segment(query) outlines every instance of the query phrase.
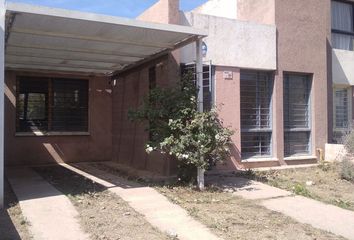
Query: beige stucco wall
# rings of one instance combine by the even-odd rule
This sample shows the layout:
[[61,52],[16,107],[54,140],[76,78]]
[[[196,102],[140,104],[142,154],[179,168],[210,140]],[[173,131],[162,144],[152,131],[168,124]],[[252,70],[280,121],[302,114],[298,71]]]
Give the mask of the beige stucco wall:
[[[182,24],[208,30],[208,36],[202,40],[208,45],[208,50],[204,60],[212,60],[213,65],[236,67],[243,68],[276,70],[276,27],[274,26],[249,22],[235,20],[219,17],[194,13],[190,12],[182,15],[181,20]],[[194,61],[196,58],[195,44],[191,44],[181,50],[181,61],[185,63]]]
[[[111,87],[106,77],[85,77],[72,75],[54,74],[45,74],[18,72],[6,71],[5,114],[5,160],[7,165],[28,165],[43,164],[59,162],[107,161],[111,160],[112,140],[111,136],[112,128],[111,116],[112,104]],[[27,76],[67,77],[87,79],[89,83],[89,136],[15,136],[16,130],[16,75]]]
[[237,19],[241,20],[250,21],[251,21],[264,24],[269,24],[273,25],[275,22],[275,0],[237,0]]

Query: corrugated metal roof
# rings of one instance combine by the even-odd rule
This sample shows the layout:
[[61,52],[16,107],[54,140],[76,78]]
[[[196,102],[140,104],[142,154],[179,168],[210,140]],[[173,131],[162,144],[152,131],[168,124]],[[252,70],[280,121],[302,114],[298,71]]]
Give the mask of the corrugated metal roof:
[[5,63],[7,69],[28,69],[51,70],[107,74],[121,71],[164,52],[178,48],[206,35],[205,31],[190,27],[175,25],[150,23],[136,20],[122,18],[68,10],[58,9],[15,3],[7,3],[6,24],[7,28],[6,47],[6,58]]

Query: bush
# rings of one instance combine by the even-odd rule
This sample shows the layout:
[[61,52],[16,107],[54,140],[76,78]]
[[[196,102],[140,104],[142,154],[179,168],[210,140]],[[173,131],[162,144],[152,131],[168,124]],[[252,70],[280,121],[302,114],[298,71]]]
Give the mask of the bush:
[[341,178],[346,180],[349,181],[354,182],[354,163],[351,158],[350,159],[347,155],[342,161],[340,171]]
[[197,168],[206,170],[212,165],[223,160],[230,155],[229,146],[231,139],[232,132],[222,126],[215,109],[208,112],[201,112],[197,111],[197,89],[194,82],[191,79],[191,75],[185,75],[179,85],[168,88],[156,88],[151,90],[141,106],[137,109],[129,111],[129,116],[131,120],[145,123],[149,123],[147,129],[150,134],[150,140],[146,145],[146,152],[158,151],[163,154],[167,154],[178,160],[179,163],[180,177],[186,179],[189,172]]

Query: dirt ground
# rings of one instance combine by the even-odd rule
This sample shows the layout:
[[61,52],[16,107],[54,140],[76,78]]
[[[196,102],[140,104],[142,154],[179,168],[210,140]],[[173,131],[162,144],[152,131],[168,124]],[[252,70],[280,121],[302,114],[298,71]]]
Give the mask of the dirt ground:
[[145,239],[154,240],[171,239],[167,236],[154,228],[145,220],[143,216],[134,211],[127,203],[103,187],[60,166],[51,167],[35,168],[36,171],[60,191],[67,195],[79,213],[81,225],[86,232],[90,234],[92,240],[116,240],[120,239],[129,240],[134,240]]
[[0,210],[0,240],[31,240],[33,239],[28,229],[29,224],[23,216],[15,194],[13,192],[8,182],[5,179],[5,209]]
[[321,165],[317,167],[292,169],[275,171],[261,172],[254,172],[251,174],[251,178],[264,182],[270,185],[294,192],[294,193],[315,199],[327,203],[331,204],[354,211],[354,183],[341,178],[339,172],[339,164],[329,164],[327,165]]
[[192,216],[206,225],[216,234],[226,240],[258,240],[262,239],[283,240],[285,239],[290,240],[338,240],[343,238],[321,230],[316,229],[308,225],[299,223],[292,219],[281,214],[269,210],[256,204],[256,202],[239,198],[228,193],[221,192],[213,189],[202,192],[197,191],[187,187],[175,187],[171,188],[165,187],[157,187],[157,189],[172,201],[186,209]]

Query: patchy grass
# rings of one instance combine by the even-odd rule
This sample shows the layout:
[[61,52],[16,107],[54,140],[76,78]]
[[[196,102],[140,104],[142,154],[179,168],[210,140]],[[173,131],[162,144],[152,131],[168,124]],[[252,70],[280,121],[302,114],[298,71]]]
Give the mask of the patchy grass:
[[271,211],[259,205],[255,201],[242,199],[233,195],[210,188],[204,192],[197,191],[192,188],[186,187],[156,187],[158,191],[165,195],[173,202],[181,206],[187,210],[191,216],[200,221],[212,230],[217,235],[226,240],[255,240],[264,239],[281,240],[285,239],[290,240],[324,240],[345,239],[343,238],[321,230],[313,228],[309,225],[299,223],[294,220],[279,213]]
[[51,167],[35,168],[36,171],[60,191],[67,195],[79,213],[79,219],[84,230],[91,235],[91,240],[114,240],[119,239],[130,240],[147,239],[156,240],[171,239],[154,228],[145,220],[143,216],[136,212],[123,200],[100,185],[95,183],[60,166]]
[[341,177],[341,164],[322,164],[317,167],[291,169],[274,171],[260,172],[253,172],[244,176],[246,177],[261,181],[273,186],[294,192],[296,194],[311,198],[346,209],[354,211],[354,182],[346,180]]
[[33,238],[28,229],[30,223],[26,220],[22,214],[22,212],[17,200],[16,196],[12,190],[10,185],[5,179],[5,209],[0,210],[0,240],[32,240]]

